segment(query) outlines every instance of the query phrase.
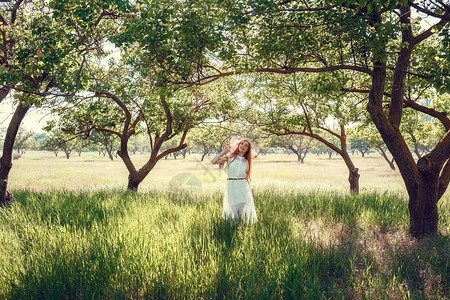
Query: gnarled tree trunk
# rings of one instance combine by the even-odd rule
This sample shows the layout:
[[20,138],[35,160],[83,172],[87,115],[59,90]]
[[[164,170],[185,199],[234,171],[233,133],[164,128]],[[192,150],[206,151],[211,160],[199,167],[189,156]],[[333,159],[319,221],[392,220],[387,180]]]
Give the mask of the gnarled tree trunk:
[[0,206],[2,206],[11,201],[12,201],[12,196],[7,190],[8,179],[9,173],[12,167],[12,156],[14,144],[17,134],[19,128],[21,123],[27,112],[31,106],[27,106],[19,103],[11,120],[6,133],[3,149],[3,154],[0,160]]
[[[413,236],[420,237],[426,235],[431,235],[436,233],[438,228],[438,212],[437,203],[445,192],[449,184],[450,172],[450,129],[446,135],[436,147],[438,151],[434,151],[418,160],[417,165],[419,175],[417,179],[417,192],[411,195],[409,203],[410,219],[410,231]],[[444,160],[440,154],[441,149]]]
[[344,161],[348,169],[349,173],[349,175],[348,180],[350,184],[350,191],[353,193],[359,193],[359,177],[360,179],[359,169],[355,167],[349,155],[346,150],[347,149],[343,149],[343,151],[337,152],[340,154]]
[[[402,32],[402,44],[407,46],[401,48],[395,68],[392,85],[392,92],[390,96],[389,113],[387,118],[383,109],[383,98],[385,89],[386,71],[386,64],[382,62],[374,62],[372,84],[367,107],[373,121],[396,162],[405,184],[409,196],[410,230],[411,235],[415,237],[437,234],[438,216],[437,204],[447,188],[450,180],[450,121],[446,115],[435,111],[433,113],[445,126],[447,133],[430,153],[418,160],[417,166],[399,129],[405,101],[404,99],[405,79],[410,63],[410,59],[414,46],[432,34],[431,29],[417,36],[413,36],[410,17],[410,6],[400,8],[401,15],[400,20],[404,26]],[[374,24],[381,24],[381,16],[374,20]],[[441,21],[441,25],[445,25],[446,21]],[[424,107],[424,112],[428,113]]]

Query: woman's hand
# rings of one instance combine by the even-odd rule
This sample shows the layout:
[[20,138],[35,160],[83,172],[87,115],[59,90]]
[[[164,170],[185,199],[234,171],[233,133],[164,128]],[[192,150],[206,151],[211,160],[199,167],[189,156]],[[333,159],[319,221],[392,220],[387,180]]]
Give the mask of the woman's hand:
[[218,164],[227,162],[228,159],[226,155],[225,154],[231,149],[231,145],[230,147],[229,145],[225,147],[224,150],[215,157],[212,159],[211,163],[214,164]]

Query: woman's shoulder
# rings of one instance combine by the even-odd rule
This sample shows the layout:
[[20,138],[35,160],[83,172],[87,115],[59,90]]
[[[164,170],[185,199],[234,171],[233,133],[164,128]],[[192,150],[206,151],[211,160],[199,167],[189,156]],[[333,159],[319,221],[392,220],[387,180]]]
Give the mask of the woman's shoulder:
[[223,158],[227,159],[229,161],[233,156],[230,154],[226,155],[224,155]]

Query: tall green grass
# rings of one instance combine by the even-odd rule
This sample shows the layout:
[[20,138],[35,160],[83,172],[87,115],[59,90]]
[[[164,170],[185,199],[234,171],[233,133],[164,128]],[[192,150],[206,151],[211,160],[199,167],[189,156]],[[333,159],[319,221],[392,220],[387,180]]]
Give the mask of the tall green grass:
[[449,269],[449,225],[450,207],[446,202],[440,206],[440,235],[417,242],[407,236],[408,214],[406,201],[395,194],[338,195],[329,193],[308,193],[288,192],[275,189],[255,189],[254,194],[259,222],[251,225],[230,223],[221,219],[222,193],[211,191],[203,194],[186,191],[147,193],[130,193],[117,191],[75,192],[59,191],[41,192],[15,191],[16,202],[9,208],[0,210],[0,298],[21,299],[164,298],[217,298],[224,299],[247,298],[297,298],[302,297],[314,299],[347,298],[448,298],[450,282]]

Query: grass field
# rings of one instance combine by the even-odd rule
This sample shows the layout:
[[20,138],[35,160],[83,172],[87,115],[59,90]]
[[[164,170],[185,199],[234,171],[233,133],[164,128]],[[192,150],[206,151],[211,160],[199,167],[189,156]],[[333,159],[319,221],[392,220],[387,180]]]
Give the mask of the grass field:
[[[108,157],[99,156],[95,153],[83,153],[80,157],[76,154],[67,160],[61,152],[57,158],[50,152],[28,152],[20,159],[13,162],[14,166],[10,173],[10,189],[32,189],[38,191],[58,189],[73,190],[101,190],[113,188],[122,190],[126,187],[128,173],[121,160],[111,161]],[[330,191],[340,193],[346,193],[350,187],[347,180],[348,171],[342,159],[338,156],[334,156],[330,159],[324,155],[319,157],[313,154],[307,156],[304,164],[297,163],[295,155],[280,155],[260,156],[254,160],[252,178],[252,186],[256,189],[272,186],[284,189],[292,189],[299,192],[322,191]],[[163,190],[171,185],[172,180],[178,175],[192,175],[199,179],[202,190],[222,190],[225,183],[226,174],[215,165],[208,163],[212,157],[206,157],[204,162],[200,162],[200,155],[194,154],[184,160],[171,158],[160,161],[140,186],[140,190],[145,191]],[[388,166],[379,155],[372,154],[363,158],[353,155],[354,165],[360,169],[360,186],[362,192],[387,192],[404,193],[405,189],[399,172],[390,171]],[[136,155],[132,157],[138,167],[142,166],[149,157],[145,155]]]
[[[221,204],[226,175],[215,166],[200,162],[197,154],[182,160],[162,160],[142,184],[137,194],[125,192],[127,173],[122,163],[89,153],[67,159],[43,152],[30,152],[15,162],[10,177],[10,187],[17,201],[8,209],[0,210],[0,298],[12,299],[173,298],[205,298],[236,299],[240,298],[379,299],[449,299],[450,289],[450,200],[448,191],[439,204],[440,215],[439,236],[414,241],[407,233],[408,223],[407,199],[399,173],[390,171],[386,163],[377,155],[353,158],[361,174],[359,196],[348,193],[347,171],[343,162],[337,158],[307,156],[304,164],[297,163],[293,155],[267,155],[254,160],[252,185],[259,222],[253,225],[231,224],[221,219]],[[146,156],[136,155],[134,159],[142,163]]]

